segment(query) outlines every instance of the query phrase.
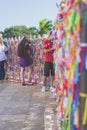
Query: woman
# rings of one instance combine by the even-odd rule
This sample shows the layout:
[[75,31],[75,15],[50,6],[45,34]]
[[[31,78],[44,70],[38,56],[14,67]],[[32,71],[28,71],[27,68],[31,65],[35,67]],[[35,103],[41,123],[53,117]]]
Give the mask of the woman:
[[28,67],[28,72],[29,70],[28,75],[28,81],[29,83],[32,71],[33,57],[32,59],[33,54],[33,51],[31,47],[31,41],[28,41],[28,40],[25,36],[19,44],[18,47],[18,56],[21,58],[19,60],[21,69],[20,72],[20,77],[22,86],[25,86],[26,85],[24,76],[25,68]]
[[4,44],[2,38],[2,34],[0,34],[0,82],[1,84],[4,80],[5,76],[4,64],[7,58],[5,53],[8,49]]

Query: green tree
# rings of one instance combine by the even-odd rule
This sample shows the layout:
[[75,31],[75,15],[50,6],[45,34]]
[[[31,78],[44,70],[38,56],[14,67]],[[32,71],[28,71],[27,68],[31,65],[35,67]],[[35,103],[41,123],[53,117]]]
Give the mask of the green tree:
[[28,35],[28,28],[25,26],[12,26],[14,27],[6,28],[4,31],[4,37],[8,37],[6,38],[11,37],[16,37]]
[[6,28],[4,31],[4,37],[8,37],[6,38],[11,37],[18,37],[21,36],[19,37],[25,36],[34,35],[38,35],[38,29],[35,27],[31,27],[29,28],[25,26],[12,26],[14,27]]
[[17,26],[13,26],[9,28],[6,28],[3,33],[3,36],[8,38],[11,37],[18,37],[21,36],[19,37],[26,36],[32,35],[33,36],[34,35],[39,36],[37,35],[43,36],[43,34],[48,34],[48,32],[52,29],[53,23],[52,25],[52,21],[45,19],[44,19],[40,21],[39,24],[39,29],[38,29],[35,27],[31,27],[29,28],[23,25]]
[[49,31],[51,31],[53,24],[51,20],[44,19],[40,21],[39,24],[39,33],[42,37],[43,34],[48,34]]
[[35,27],[31,27],[27,30],[29,31],[29,35],[38,35],[38,29]]

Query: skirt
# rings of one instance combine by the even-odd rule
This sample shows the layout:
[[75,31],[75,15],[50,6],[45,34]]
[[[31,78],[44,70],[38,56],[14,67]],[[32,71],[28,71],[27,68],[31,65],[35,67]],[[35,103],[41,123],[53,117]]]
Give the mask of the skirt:
[[21,67],[27,67],[31,65],[32,63],[33,65],[33,59],[29,57],[24,57],[26,58],[20,58],[20,59],[19,63]]

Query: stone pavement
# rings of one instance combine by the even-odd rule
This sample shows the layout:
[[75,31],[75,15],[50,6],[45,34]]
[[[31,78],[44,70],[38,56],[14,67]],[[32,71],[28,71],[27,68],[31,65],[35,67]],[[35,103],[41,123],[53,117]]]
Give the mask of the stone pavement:
[[51,92],[49,92],[41,93],[41,87],[39,86],[21,86],[20,83],[6,82],[2,83],[0,83],[0,130],[55,130],[55,115],[53,111],[54,106],[55,102],[54,98]]

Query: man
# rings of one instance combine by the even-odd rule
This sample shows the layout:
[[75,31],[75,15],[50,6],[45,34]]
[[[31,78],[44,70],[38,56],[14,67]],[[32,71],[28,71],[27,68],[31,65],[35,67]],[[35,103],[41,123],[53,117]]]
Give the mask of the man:
[[54,76],[54,69],[53,60],[54,62],[53,54],[55,50],[53,47],[52,37],[52,33],[51,31],[47,39],[45,39],[47,38],[43,39],[44,55],[44,73],[43,82],[43,86],[41,91],[44,92],[45,92],[46,87],[47,77],[49,77],[51,73],[50,89],[53,93],[55,90],[54,86],[53,88]]

